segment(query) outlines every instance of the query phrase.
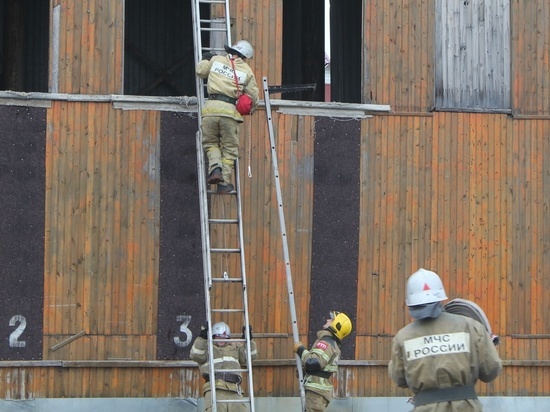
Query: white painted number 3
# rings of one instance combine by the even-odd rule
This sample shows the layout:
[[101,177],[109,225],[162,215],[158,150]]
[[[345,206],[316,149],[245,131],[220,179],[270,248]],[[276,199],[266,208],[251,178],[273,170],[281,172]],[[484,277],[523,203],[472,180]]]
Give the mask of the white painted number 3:
[[180,326],[180,332],[186,335],[186,338],[183,342],[178,335],[174,337],[174,343],[179,347],[183,348],[187,346],[191,343],[192,339],[192,333],[187,326],[188,326],[191,320],[191,315],[177,315],[177,322],[182,322]]
[[15,315],[10,319],[9,324],[11,326],[16,326],[17,322],[19,324],[15,330],[10,334],[9,339],[9,347],[26,347],[26,341],[19,341],[18,339],[26,328],[26,318],[20,315]]

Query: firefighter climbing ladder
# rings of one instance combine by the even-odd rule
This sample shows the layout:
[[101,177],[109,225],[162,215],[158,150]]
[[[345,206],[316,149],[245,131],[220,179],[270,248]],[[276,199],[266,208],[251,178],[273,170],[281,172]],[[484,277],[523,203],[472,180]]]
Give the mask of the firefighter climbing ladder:
[[[242,313],[246,332],[249,328],[248,301],[246,283],[245,259],[243,239],[240,180],[238,159],[235,165],[235,179],[237,210],[237,218],[209,218],[208,196],[215,193],[207,190],[205,156],[202,148],[201,119],[199,114],[199,129],[196,140],[200,203],[203,258],[205,281],[205,299],[208,323],[212,326],[212,313]],[[195,66],[199,62],[204,52],[224,52],[224,44],[212,45],[212,35],[209,47],[202,47],[203,34],[223,34],[225,44],[231,44],[229,4],[227,0],[192,0]],[[270,137],[273,170],[275,179],[284,256],[294,342],[299,341],[299,337],[292,282],[281,191],[279,178],[269,95],[269,87],[264,76],[264,92],[269,133]],[[225,284],[235,282],[242,284],[242,308],[211,308],[212,296],[216,294],[213,289],[216,284]],[[241,278],[230,277],[226,271],[219,277],[213,275],[213,255],[226,255],[229,254],[239,254]],[[238,247],[233,248],[223,247],[213,247],[211,242],[212,226],[238,226]],[[250,335],[245,333],[245,339],[227,339],[234,342],[244,342],[247,349],[247,368],[235,370],[224,370],[224,372],[234,372],[245,373],[248,377],[248,397],[242,400],[249,403],[251,412],[255,411],[251,357],[250,352]],[[296,354],[296,360],[300,389],[302,410],[305,410],[304,380],[300,358]],[[197,77],[198,112],[200,113],[205,100],[205,86],[203,80]],[[214,9],[224,17],[205,19],[200,18],[201,5],[211,6],[211,13]],[[217,399],[215,385],[211,385],[212,411],[216,412],[218,404],[231,401]],[[213,353],[213,341],[210,327],[208,334],[208,345],[209,353]],[[209,368],[209,376],[215,376],[214,365],[210,357]]]
[[[255,411],[250,338],[249,329],[249,319],[243,236],[239,167],[238,160],[235,164],[235,191],[229,196],[236,200],[236,207],[227,207],[232,211],[236,210],[236,216],[225,216],[226,200],[227,194],[221,195],[207,189],[205,155],[202,148],[201,119],[200,114],[205,98],[205,85],[203,80],[197,77],[198,118],[199,126],[196,139],[202,242],[206,312],[208,324],[213,325],[213,315],[229,317],[241,314],[245,330],[244,338],[228,338],[226,342],[243,342],[247,350],[247,365],[241,369],[224,369],[224,373],[240,373],[247,379],[248,396],[237,400],[221,400],[216,397],[215,378],[211,380],[212,411],[217,412],[217,406],[233,402],[248,403],[250,412]],[[223,44],[231,44],[229,7],[228,0],[192,0],[195,66],[200,61],[203,53],[224,51]],[[226,300],[233,298],[240,293],[242,304],[237,308],[228,308]],[[222,17],[216,18],[202,19],[200,14],[204,7],[209,8],[210,14],[219,13]],[[208,332],[208,353],[213,354],[212,326]],[[213,357],[209,356],[209,377],[215,377]],[[216,47],[212,45],[212,38],[222,39],[222,43]],[[211,39],[209,47],[203,47],[202,40],[207,37]],[[216,208],[209,208],[209,197],[211,204],[216,196],[218,203]],[[215,209],[223,216],[209,217],[210,211]],[[240,270],[240,274],[232,273],[233,269],[236,272]]]

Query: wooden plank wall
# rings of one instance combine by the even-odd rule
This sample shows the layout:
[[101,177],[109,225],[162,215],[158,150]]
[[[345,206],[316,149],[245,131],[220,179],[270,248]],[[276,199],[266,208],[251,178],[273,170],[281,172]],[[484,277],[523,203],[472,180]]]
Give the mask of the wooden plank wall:
[[550,80],[550,5],[543,0],[537,0],[528,2],[512,2],[512,14],[511,18],[512,34],[512,102],[514,113],[536,115],[548,115],[550,111],[550,94],[547,86]]
[[431,110],[434,104],[433,58],[435,41],[434,36],[435,1],[386,3],[374,0],[365,1],[364,43],[363,44],[365,81],[363,95],[366,103],[389,104],[394,112],[415,111],[425,112]]
[[[499,352],[506,365],[505,372],[493,385],[480,385],[481,393],[516,395],[523,393],[534,395],[545,392],[544,378],[549,365],[543,361],[549,342],[550,321],[543,315],[550,309],[546,298],[550,287],[546,274],[549,262],[548,250],[550,240],[548,236],[549,169],[542,159],[550,148],[550,120],[517,120],[505,115],[454,113],[435,113],[430,116],[379,116],[364,122],[365,141],[363,149],[369,161],[363,165],[364,177],[372,190],[363,192],[360,248],[365,251],[360,263],[358,288],[366,293],[367,299],[358,299],[358,313],[367,314],[357,324],[357,359],[389,359],[391,336],[409,320],[404,303],[404,287],[407,277],[418,267],[432,268],[442,276],[448,296],[473,300],[484,307],[495,332],[503,337]],[[384,382],[385,371],[367,368],[367,382]],[[518,374],[533,378],[528,385],[516,378]],[[385,382],[379,389],[396,393]]]
[[[485,308],[496,332],[504,337],[499,351],[506,364],[504,373],[493,385],[479,385],[480,395],[535,396],[549,393],[547,353],[549,349],[548,299],[548,215],[550,172],[547,162],[550,135],[548,38],[549,8],[545,0],[512,3],[513,112],[524,117],[482,113],[433,113],[433,2],[398,3],[365,1],[364,62],[364,97],[369,103],[390,104],[395,113],[362,120],[360,260],[357,281],[356,362],[342,365],[337,379],[338,396],[381,396],[408,395],[389,382],[386,369],[391,336],[408,321],[403,302],[405,277],[422,265],[440,272],[449,295],[473,299]],[[158,179],[144,167],[148,161],[158,162],[159,113],[154,111],[119,112],[106,103],[53,102],[47,118],[44,352],[45,360],[155,359],[157,253],[158,249]],[[244,123],[241,166],[248,261],[252,322],[256,329],[274,334],[258,338],[261,359],[291,359],[284,272],[264,112],[260,112]],[[0,367],[0,394],[5,398],[126,396],[200,396],[200,385],[195,367],[103,367],[15,366]],[[60,91],[75,93],[115,93],[122,88],[122,2],[91,0],[82,2],[52,1],[52,6],[62,5]],[[278,114],[274,116],[291,253],[299,325],[307,325],[311,242],[314,117]],[[232,1],[236,38],[249,38],[257,49],[252,65],[259,78],[267,74],[271,84],[280,84],[281,52],[276,44],[282,30],[281,2]],[[294,367],[267,365],[257,369],[257,396],[297,396]],[[94,333],[52,352],[53,345],[83,330]]]
[[[154,353],[157,309],[158,260],[160,197],[159,162],[159,112],[116,111],[107,103],[54,102],[48,113],[48,123],[58,125],[47,135],[46,162],[45,310],[44,317],[44,359],[60,359],[71,360],[122,358],[143,359],[147,353]],[[50,350],[56,343],[82,331],[89,335],[76,353],[70,352],[74,346],[66,346],[56,351]]]
[[[364,48],[365,60],[364,67],[365,79],[363,95],[368,103],[390,104],[394,112],[429,112],[434,104],[435,1],[385,3],[374,0],[365,2]],[[536,0],[528,2],[511,2],[511,16],[512,102],[513,114],[548,115],[550,111],[550,98],[546,86],[550,80],[550,62],[549,58],[550,32],[547,25],[550,20],[550,8],[545,0]]]
[[[548,57],[550,9],[545,1],[511,3],[512,117],[498,114],[432,113],[434,82],[434,24],[435,2],[391,3],[366,2],[364,34],[365,74],[364,95],[369,103],[391,104],[394,114],[363,121],[365,162],[363,174],[371,190],[363,192],[361,248],[367,251],[360,261],[359,288],[369,296],[359,311],[368,314],[358,322],[357,359],[381,360],[389,357],[388,346],[392,334],[408,321],[403,302],[403,286],[407,275],[420,266],[430,267],[442,274],[449,294],[474,300],[485,308],[496,332],[504,336],[499,350],[506,366],[504,374],[493,385],[480,385],[479,392],[494,395],[541,395],[548,391],[546,355],[550,328],[542,313],[548,310],[545,297],[550,286],[547,278],[548,266],[548,167],[543,160],[548,154],[548,135],[550,123],[549,91],[550,67]],[[362,389],[352,384],[350,392],[368,394],[371,387],[375,393],[406,394],[388,385],[384,368],[361,368],[359,381],[366,382]]]
[[267,76],[270,85],[280,85],[282,80],[282,49],[280,45],[283,36],[282,32],[283,28],[282,9],[283,0],[269,1],[239,0],[230,2],[230,13],[232,21],[232,40],[247,39],[254,46],[255,56],[248,61],[257,78],[260,89],[262,89],[261,80],[263,76]]
[[[107,0],[83,0],[79,1],[65,0],[51,0],[51,8],[60,7],[60,24],[59,61],[59,77],[58,81],[60,93],[104,94],[123,93],[123,78],[124,2]],[[53,56],[52,42],[50,42],[50,56]]]

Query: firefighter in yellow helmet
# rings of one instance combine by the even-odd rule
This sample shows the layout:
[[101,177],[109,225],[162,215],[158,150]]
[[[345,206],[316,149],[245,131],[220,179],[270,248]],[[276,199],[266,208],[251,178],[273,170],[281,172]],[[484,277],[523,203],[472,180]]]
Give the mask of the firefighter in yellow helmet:
[[352,323],[349,317],[342,312],[332,311],[322,330],[317,332],[317,339],[310,350],[307,350],[301,342],[294,342],[294,351],[301,359],[304,370],[304,384],[306,403],[306,411],[310,412],[325,411],[333,396],[333,386],[330,379],[333,373],[337,371],[339,361],[341,354],[341,340],[352,332]]
[[477,397],[474,386],[478,378],[484,382],[490,382],[498,376],[502,368],[501,360],[491,338],[484,325],[469,317],[445,312],[442,302],[448,298],[438,274],[425,269],[420,269],[409,277],[406,289],[406,302],[413,322],[401,329],[394,337],[391,358],[388,368],[389,376],[399,387],[408,388],[414,393],[413,401],[416,412],[482,411],[482,405]]

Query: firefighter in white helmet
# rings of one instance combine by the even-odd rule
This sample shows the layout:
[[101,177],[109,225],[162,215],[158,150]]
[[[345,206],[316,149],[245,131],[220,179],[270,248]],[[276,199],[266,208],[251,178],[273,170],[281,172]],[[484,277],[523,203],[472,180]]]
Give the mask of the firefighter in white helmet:
[[208,159],[208,173],[207,184],[217,184],[218,193],[231,193],[235,187],[229,182],[235,162],[239,154],[239,128],[244,119],[237,106],[237,99],[240,94],[247,94],[251,99],[251,111],[256,107],[259,101],[259,90],[254,73],[246,61],[253,57],[254,51],[252,46],[247,40],[240,40],[231,46],[224,46],[228,55],[214,55],[209,52],[205,53],[196,67],[196,76],[207,80],[208,99],[202,109],[202,143]]
[[[212,326],[213,349],[213,360],[215,367],[216,400],[241,400],[243,396],[241,385],[243,376],[239,373],[229,372],[223,372],[224,369],[240,369],[247,364],[247,355],[246,346],[241,342],[227,342],[226,340],[231,338],[231,332],[229,326],[224,322],[217,322]],[[191,359],[198,363],[200,372],[205,381],[203,392],[205,400],[205,410],[209,411],[212,406],[211,388],[212,380],[210,376],[208,345],[208,325],[206,321],[191,349]],[[243,412],[247,410],[245,402],[229,403],[222,402],[217,404],[217,410],[227,412]],[[249,328],[251,359],[255,359],[257,355],[256,344],[253,339],[251,327]],[[242,339],[246,338],[245,333],[246,329],[243,325],[243,332]]]
[[425,269],[420,269],[409,277],[406,289],[406,302],[413,322],[401,329],[394,337],[391,358],[388,368],[389,376],[399,387],[408,388],[413,392],[413,403],[417,412],[482,411],[482,405],[477,397],[474,385],[478,379],[484,382],[492,382],[502,370],[502,363],[490,335],[481,323],[469,317],[445,312],[442,302],[447,298],[441,279],[436,273]]
[[333,386],[330,379],[337,370],[339,361],[341,354],[341,340],[352,332],[352,323],[349,317],[345,313],[334,311],[330,311],[330,318],[326,319],[323,329],[317,332],[317,339],[312,346],[311,350],[307,350],[301,342],[294,342],[294,351],[301,359],[305,375],[304,378],[304,384],[306,403],[306,411],[309,412],[325,411],[333,396]]

